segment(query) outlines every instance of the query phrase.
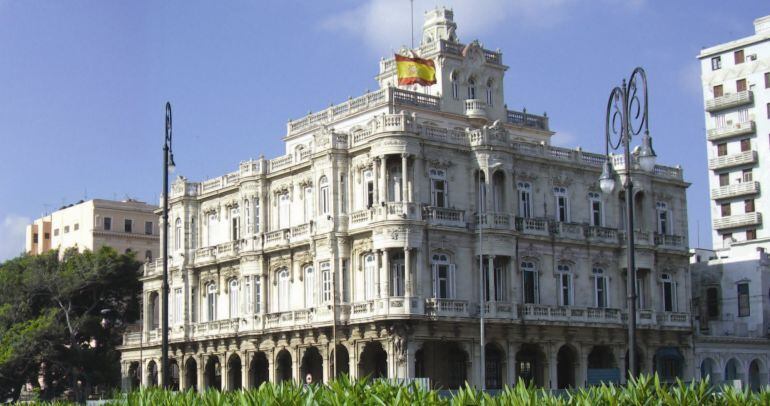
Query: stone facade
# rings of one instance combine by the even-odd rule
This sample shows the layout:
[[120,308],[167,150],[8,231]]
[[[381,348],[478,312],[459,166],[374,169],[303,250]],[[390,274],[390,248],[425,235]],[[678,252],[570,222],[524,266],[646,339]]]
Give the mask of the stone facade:
[[[623,193],[603,196],[597,186],[604,155],[551,146],[548,117],[507,109],[504,103],[502,53],[485,49],[477,42],[460,44],[451,10],[437,9],[427,13],[422,44],[412,52],[436,62],[438,84],[426,88],[396,87],[394,59],[380,62],[379,90],[288,123],[285,156],[242,162],[237,171],[199,183],[177,178],[170,193],[170,350],[174,385],[181,387],[234,389],[254,386],[263,381],[304,380],[308,373],[317,382],[344,372],[356,377],[429,378],[433,387],[454,388],[467,382],[480,385],[479,315],[483,308],[485,323],[486,387],[495,388],[524,377],[540,386],[558,388],[625,379],[627,325],[623,209]],[[693,377],[685,188],[681,168],[659,166],[645,174],[634,161],[637,257],[639,280],[639,357],[641,371],[660,371],[667,379]],[[121,358],[126,387],[157,384],[160,360],[159,307],[161,265],[153,262],[144,269],[144,320],[140,330],[125,334]],[[614,157],[615,167],[624,167],[622,158]]]

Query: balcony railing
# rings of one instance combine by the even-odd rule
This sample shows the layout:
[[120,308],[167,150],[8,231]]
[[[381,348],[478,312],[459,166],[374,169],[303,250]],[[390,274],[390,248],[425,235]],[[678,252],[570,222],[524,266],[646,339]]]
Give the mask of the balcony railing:
[[708,165],[710,170],[717,170],[736,166],[753,164],[757,162],[757,151],[744,151],[739,153],[721,156],[710,159]]
[[672,235],[655,233],[654,236],[654,242],[656,246],[659,246],[671,248],[685,248],[684,243],[684,237],[676,235]]
[[458,227],[465,227],[466,224],[464,220],[464,211],[460,210],[445,208],[431,206],[423,207],[423,218],[430,224],[447,226]]
[[538,304],[519,304],[518,309],[519,316],[522,320],[533,321],[558,322],[606,323],[622,323],[621,311],[619,309],[605,308],[590,308],[567,306],[561,306]]
[[431,298],[425,300],[425,314],[431,316],[444,316],[465,317],[469,317],[468,308],[468,302],[464,300]]
[[713,229],[720,230],[741,227],[747,226],[760,225],[762,222],[762,218],[761,213],[757,212],[740,214],[719,218],[713,220]]
[[741,122],[728,125],[721,128],[709,129],[707,132],[707,139],[710,141],[716,141],[747,134],[755,133],[755,123],[752,119],[752,121]]
[[747,195],[757,194],[760,190],[760,183],[755,181],[750,181],[714,188],[711,191],[711,198],[715,200],[730,198]]
[[726,94],[722,96],[706,101],[706,111],[713,112],[752,103],[753,99],[753,93],[748,90],[739,92]]
[[516,223],[516,230],[520,232],[525,234],[540,235],[548,235],[549,233],[548,220],[540,218],[526,218],[518,217],[515,219]]
[[490,212],[488,213],[484,213],[480,215],[477,214],[475,217],[476,223],[476,227],[479,227],[479,225],[485,228],[504,229],[511,229],[511,216],[506,213],[502,213]]
[[582,240],[585,236],[584,234],[583,225],[579,224],[572,223],[558,222],[551,222],[551,232],[563,238],[577,239]]
[[521,112],[510,110],[507,111],[507,122],[518,126],[534,128],[547,131],[549,130],[549,124],[548,117],[544,115],[540,116],[527,113],[526,109]]
[[514,307],[512,303],[504,302],[488,302],[484,304],[485,317],[494,318],[503,318],[510,319],[515,315],[514,311]]
[[277,246],[283,244],[288,243],[288,236],[291,229],[281,229],[279,230],[272,231],[265,234],[265,247]]
[[617,244],[619,240],[618,239],[618,233],[617,229],[597,226],[588,226],[587,231],[587,237],[591,240]]
[[487,114],[486,110],[487,106],[486,103],[481,100],[477,99],[466,99],[465,102],[465,114],[470,118],[487,118]]

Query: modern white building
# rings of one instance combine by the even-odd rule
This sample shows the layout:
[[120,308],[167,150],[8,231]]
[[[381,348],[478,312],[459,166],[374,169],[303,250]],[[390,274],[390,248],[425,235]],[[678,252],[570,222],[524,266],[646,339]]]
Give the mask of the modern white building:
[[[623,191],[604,196],[597,185],[604,155],[551,146],[548,116],[510,110],[505,105],[503,54],[483,48],[479,42],[459,43],[452,11],[440,8],[427,12],[420,46],[410,52],[436,62],[437,85],[398,87],[393,57],[381,60],[377,77],[380,89],[288,123],[283,157],[241,162],[236,171],[197,183],[178,177],[170,192],[170,348],[173,385],[183,388],[247,388],[265,381],[303,380],[308,373],[317,382],[345,372],[355,377],[429,378],[433,387],[456,388],[467,382],[480,386],[480,353],[484,350],[486,387],[497,388],[523,378],[543,387],[565,388],[607,381],[625,381],[627,318],[637,317],[639,371],[658,371],[666,379],[692,379],[694,374],[685,182],[680,168],[658,165],[650,173],[615,156],[616,169],[630,164],[635,178],[635,230],[625,230]],[[144,319],[140,330],[124,335],[122,366],[125,388],[157,384],[159,375],[161,265],[158,261],[144,268]],[[636,233],[639,309],[634,316],[626,311],[625,235]],[[483,307],[486,319],[485,342],[480,344],[479,315]]]
[[709,376],[714,383],[741,381],[742,385],[757,388],[768,384],[767,368],[770,361],[770,263],[767,252],[770,247],[770,229],[764,226],[762,214],[770,205],[770,197],[763,192],[770,189],[770,53],[770,15],[754,20],[755,35],[703,49],[698,57],[701,62],[707,134],[709,175],[711,190],[713,250],[697,250],[692,258],[693,304],[698,319],[695,343],[699,377]]
[[139,260],[152,260],[158,257],[159,249],[159,236],[158,217],[155,213],[158,207],[134,200],[116,201],[100,199],[93,199],[69,205],[33,221],[26,229],[26,252],[32,255],[37,255],[52,249],[57,249],[62,253],[69,248],[75,248],[81,251],[87,249],[93,251],[108,245],[121,253],[132,251]]

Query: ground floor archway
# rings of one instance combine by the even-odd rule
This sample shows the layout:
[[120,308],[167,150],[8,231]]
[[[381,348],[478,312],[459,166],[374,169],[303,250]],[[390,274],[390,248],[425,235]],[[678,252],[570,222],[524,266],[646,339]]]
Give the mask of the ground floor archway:
[[154,387],[158,386],[158,367],[155,361],[150,361],[147,366],[147,386]]
[[557,388],[562,389],[572,388],[576,386],[575,371],[577,363],[577,355],[575,350],[571,347],[567,345],[563,345],[559,350],[557,354]]
[[210,388],[212,389],[221,390],[222,385],[221,366],[218,356],[214,355],[208,357],[205,368],[205,386],[208,390]]
[[141,385],[141,364],[138,362],[132,362],[129,364],[128,375],[128,390],[133,390],[138,389]]
[[381,343],[376,341],[366,343],[360,357],[360,360],[358,366],[358,376],[362,378],[367,376],[372,379],[383,378],[387,377],[387,355]]
[[349,358],[349,353],[346,347],[343,345],[338,344],[333,352],[333,356],[331,358],[332,368],[335,377],[339,377],[343,375],[349,375],[350,371],[349,366],[350,363]]
[[535,344],[523,344],[516,355],[516,371],[517,379],[522,379],[526,384],[531,384],[537,387],[543,387],[545,382],[544,371],[545,373],[545,355],[539,346]]
[[228,363],[228,369],[227,386],[228,390],[240,390],[242,387],[242,368],[241,359],[236,353],[230,356]]
[[186,385],[185,390],[192,389],[190,390],[196,391],[198,390],[197,367],[197,363],[195,359],[191,357],[186,361],[185,368],[185,379]]
[[303,354],[300,370],[301,377],[303,383],[307,383],[307,376],[309,375],[311,379],[311,383],[323,383],[323,360],[319,351],[316,347],[308,347]]
[[279,351],[276,357],[276,381],[279,383],[292,381],[292,357],[289,351],[285,349]]
[[250,384],[252,388],[258,388],[263,383],[269,381],[269,365],[267,357],[264,352],[256,352],[251,360],[249,369],[250,379]]
[[457,389],[463,386],[467,379],[468,361],[468,356],[462,347],[460,343],[452,341],[426,341],[422,346],[415,354],[415,375],[418,377],[429,377],[432,388],[437,389]]
[[763,378],[762,380],[763,374],[761,364],[759,360],[755,359],[750,363],[748,371],[748,386],[751,391],[757,391],[761,390]]
[[612,383],[619,384],[621,373],[614,354],[611,348],[605,345],[597,345],[592,348],[587,360],[586,381],[588,385],[598,385],[604,383]]
[[703,380],[708,379],[711,384],[715,383],[716,364],[714,360],[710,358],[706,358],[701,362],[700,369],[700,378]]
[[495,343],[487,343],[485,346],[485,385],[486,389],[501,389],[505,383],[504,372],[506,363],[505,360],[505,353],[500,346]]
[[683,377],[684,358],[678,347],[660,347],[655,353],[653,361],[654,370],[663,381],[672,382]]
[[742,375],[740,371],[740,366],[739,362],[735,358],[731,358],[725,366],[725,370],[724,375],[726,381],[730,381],[742,379]]
[[181,373],[179,365],[176,359],[169,359],[169,377],[170,381],[168,385],[172,391],[179,391],[180,387],[180,373]]

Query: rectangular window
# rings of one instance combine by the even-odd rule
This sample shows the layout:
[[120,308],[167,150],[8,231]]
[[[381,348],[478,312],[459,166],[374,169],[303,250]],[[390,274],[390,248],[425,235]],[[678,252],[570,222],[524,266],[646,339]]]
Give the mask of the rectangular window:
[[332,275],[330,267],[330,263],[328,261],[320,264],[321,271],[322,297],[323,302],[327,303],[331,302],[333,298],[332,279]]
[[69,233],[70,229],[70,227],[69,226],[65,226],[64,229],[64,233],[66,233],[64,234]]
[[183,323],[183,303],[184,305],[183,299],[182,288],[176,288],[174,291],[174,320],[175,324],[179,324]]
[[719,56],[711,58],[711,66],[712,70],[717,70],[721,69],[721,58],[722,57]]
[[438,298],[450,298],[450,286],[449,265],[437,265],[437,288]]
[[367,208],[372,207],[374,204],[374,183],[373,181],[370,181],[366,182],[366,204]]
[[752,150],[751,149],[751,144],[750,139],[742,139],[740,142],[741,151],[743,152]]
[[79,223],[75,223],[73,227],[74,232],[75,231],[78,231],[79,229]]
[[596,226],[603,226],[602,206],[601,200],[593,199],[589,202],[591,202],[591,225]]
[[766,108],[767,118],[769,118],[770,120],[770,103],[767,103]]
[[734,52],[734,62],[737,66],[737,64],[741,64],[745,62],[744,50],[739,50]]
[[57,228],[58,229],[54,229],[54,236],[58,236],[59,234],[59,229]]
[[765,74],[764,72],[764,82],[765,88],[770,88],[770,72],[766,72]]
[[676,298],[675,287],[675,283],[671,279],[667,279],[663,281],[663,302],[665,312],[671,312],[675,311]]
[[722,217],[726,217],[731,215],[731,204],[729,203],[724,203],[723,205],[722,203],[720,207],[721,211],[721,215]]
[[254,280],[253,287],[254,291],[253,295],[254,299],[253,307],[254,309],[254,313],[261,313],[261,301],[262,297],[261,286],[261,276],[254,276]]
[[733,234],[731,233],[726,233],[722,235],[723,243],[723,248],[729,247],[730,245],[733,241]]
[[729,173],[721,173],[723,174],[719,174],[719,185],[722,186],[728,186],[729,184]]
[[595,292],[596,296],[595,300],[595,304],[597,308],[604,308],[608,307],[607,300],[607,293],[606,278],[603,276],[595,276]]
[[569,222],[568,215],[568,201],[567,196],[556,196],[556,220],[562,222]]
[[254,202],[254,232],[259,234],[260,230],[260,203],[259,199],[255,199]]
[[146,235],[152,235],[153,233],[153,222],[151,221],[146,221],[145,224],[144,230]]
[[706,300],[707,314],[709,318],[715,318],[719,317],[719,305],[718,290],[715,286],[707,289],[706,294]]
[[532,262],[522,262],[521,265],[522,276],[523,298],[524,303],[535,304],[539,302],[538,274]]
[[749,182],[753,181],[753,173],[752,169],[744,169],[742,172],[742,181],[745,182]]
[[104,217],[103,222],[103,229],[106,231],[110,231],[111,229],[111,220],[113,220],[109,217]]
[[[253,279],[247,275],[244,279],[244,306],[246,314],[250,313],[254,307],[253,300],[253,289],[251,281]],[[257,278],[256,276],[253,278]]]
[[560,305],[565,306],[569,306],[572,304],[571,281],[571,274],[565,273],[559,274],[560,286]]
[[50,233],[44,233],[44,238],[45,240],[49,240],[50,238]]
[[33,239],[32,239],[33,244],[37,244],[38,242],[38,233],[34,233],[33,235]]
[[726,127],[726,118],[725,114],[718,114],[714,116],[714,120],[716,128],[719,129],[725,129]]
[[190,321],[192,322],[196,322],[198,321],[197,314],[197,303],[198,299],[197,292],[197,288],[193,287],[191,287],[190,293],[191,297],[190,306]]
[[746,79],[740,79],[736,81],[736,91],[738,92],[742,92],[746,90],[747,90],[747,84]]
[[132,233],[133,225],[133,221],[130,219],[125,219],[124,222],[124,232],[128,233]]
[[528,218],[532,217],[531,200],[531,194],[529,190],[519,190],[519,215],[524,218]]
[[636,293],[637,309],[646,309],[646,300],[645,277],[641,276],[637,278],[635,287]]
[[747,213],[753,213],[755,210],[755,204],[754,199],[748,199],[744,201],[744,212]]
[[738,305],[738,317],[748,317],[750,314],[749,288],[748,283],[741,283],[737,285]]
[[342,300],[346,303],[350,301],[350,286],[349,263],[349,259],[342,259],[342,282],[340,288],[338,289],[342,291]]
[[431,179],[432,199],[432,203],[435,207],[439,207],[443,208],[447,206],[445,197],[446,193],[446,181],[439,179]]
[[723,86],[724,85],[717,85],[713,87],[713,92],[714,98],[722,97],[724,95]]
[[717,145],[717,156],[726,156],[727,154],[727,144],[725,143],[721,143]]
[[755,240],[756,238],[756,230],[754,229],[750,229],[746,230],[746,240],[748,241]]

